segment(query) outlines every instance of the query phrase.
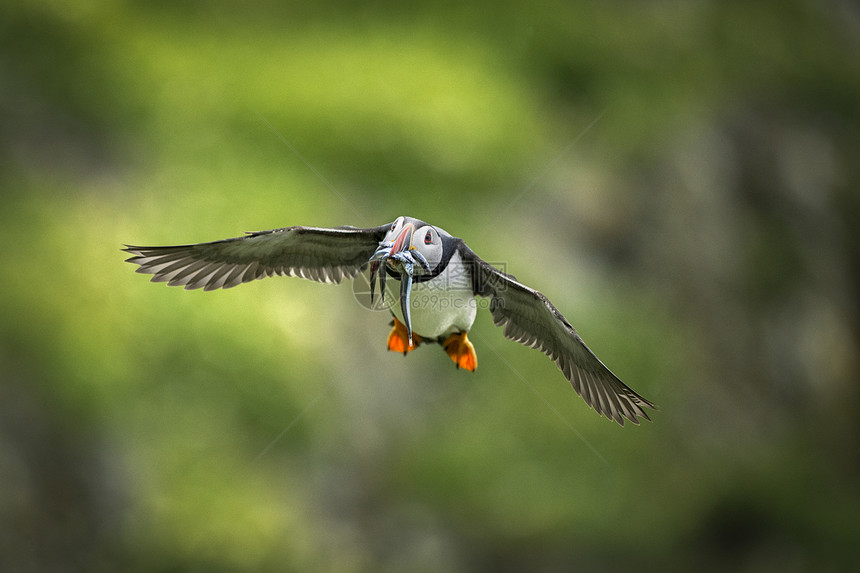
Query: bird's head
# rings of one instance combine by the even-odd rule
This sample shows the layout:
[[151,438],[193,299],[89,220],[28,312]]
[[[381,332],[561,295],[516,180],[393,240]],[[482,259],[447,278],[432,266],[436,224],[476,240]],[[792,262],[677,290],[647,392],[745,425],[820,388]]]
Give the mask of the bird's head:
[[394,221],[370,260],[377,261],[391,270],[401,275],[405,272],[419,276],[423,274],[429,274],[441,261],[443,257],[443,237],[448,234],[435,227],[415,218],[401,216]]

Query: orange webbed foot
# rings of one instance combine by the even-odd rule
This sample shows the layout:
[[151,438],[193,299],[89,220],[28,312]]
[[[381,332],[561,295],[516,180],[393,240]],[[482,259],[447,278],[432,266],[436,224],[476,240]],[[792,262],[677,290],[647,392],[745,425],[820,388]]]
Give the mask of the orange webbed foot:
[[394,325],[388,336],[387,345],[389,351],[399,352],[405,355],[409,352],[417,348],[421,341],[421,337],[413,332],[411,344],[409,343],[407,330],[404,324],[394,317]]
[[466,332],[451,335],[444,340],[442,344],[446,352],[458,368],[462,368],[469,371],[474,372],[477,367],[477,357],[474,347],[468,338]]

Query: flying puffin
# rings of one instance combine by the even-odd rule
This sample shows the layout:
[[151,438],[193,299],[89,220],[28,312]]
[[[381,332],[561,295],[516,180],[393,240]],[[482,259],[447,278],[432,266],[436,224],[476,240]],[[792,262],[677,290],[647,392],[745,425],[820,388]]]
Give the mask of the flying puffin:
[[[368,265],[370,269],[371,302],[377,296],[384,301],[386,280],[399,282],[399,301],[388,300],[394,323],[387,341],[388,349],[406,354],[424,343],[439,343],[458,368],[473,371],[478,367],[475,350],[467,335],[475,319],[478,306],[476,297],[487,297],[494,324],[504,328],[504,337],[542,351],[555,362],[577,393],[600,414],[623,425],[625,418],[637,424],[640,418],[650,419],[642,407],[656,407],[617,378],[588,348],[572,326],[543,294],[525,285],[481,259],[460,239],[439,228],[414,218],[401,216],[391,223],[373,228],[341,227],[323,228],[299,226],[249,233],[241,237],[205,243],[174,246],[146,247],[126,245],[125,251],[133,255],[126,261],[140,266],[135,271],[154,275],[151,280],[191,289],[215,290],[275,275],[296,276],[334,285],[357,275]],[[376,294],[377,279],[381,287]]]

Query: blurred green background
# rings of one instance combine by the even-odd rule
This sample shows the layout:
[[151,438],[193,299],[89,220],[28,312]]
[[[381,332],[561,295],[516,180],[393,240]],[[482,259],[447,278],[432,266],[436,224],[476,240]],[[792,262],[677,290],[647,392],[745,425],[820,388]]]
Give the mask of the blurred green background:
[[[857,296],[860,273],[860,10],[847,1],[666,2],[432,2],[410,7],[398,2],[17,2],[0,7],[0,167],[2,250],[0,313],[0,568],[4,571],[608,571],[628,567],[647,570],[830,571],[855,565],[860,488],[860,319]],[[350,288],[281,277],[205,294],[151,284],[124,261],[121,245],[203,242],[291,224],[376,226],[405,213],[438,224],[552,299],[609,367],[661,409],[640,427],[615,425],[588,409],[546,356],[503,339],[485,312],[473,328],[480,364],[477,374],[460,373],[437,347],[423,348],[406,358],[384,351],[389,318],[357,305]]]

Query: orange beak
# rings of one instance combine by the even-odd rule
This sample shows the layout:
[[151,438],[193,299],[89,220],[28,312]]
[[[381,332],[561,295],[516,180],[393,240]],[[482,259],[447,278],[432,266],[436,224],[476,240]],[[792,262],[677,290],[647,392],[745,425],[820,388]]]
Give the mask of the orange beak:
[[391,253],[392,255],[398,252],[409,250],[411,247],[414,230],[414,225],[407,223],[396,238],[391,248]]

